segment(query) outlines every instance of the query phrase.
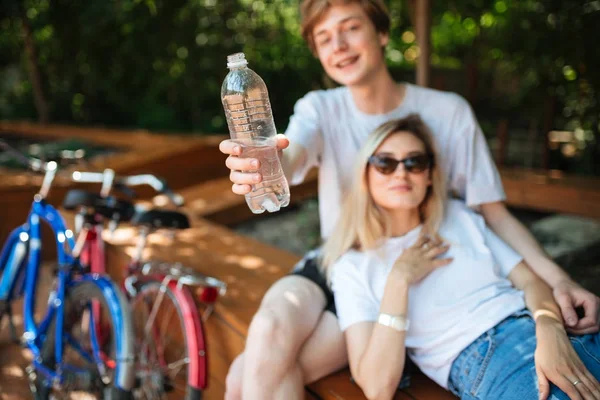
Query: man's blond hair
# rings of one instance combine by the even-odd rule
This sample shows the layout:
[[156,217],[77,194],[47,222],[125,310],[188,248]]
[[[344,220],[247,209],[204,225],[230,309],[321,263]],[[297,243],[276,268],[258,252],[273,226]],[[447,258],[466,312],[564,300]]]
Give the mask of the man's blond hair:
[[385,34],[389,33],[390,27],[390,19],[388,10],[383,0],[304,0],[301,4],[300,8],[301,14],[301,32],[302,36],[307,43],[312,52],[315,53],[315,45],[313,35],[313,30],[316,25],[322,18],[330,7],[341,4],[357,3],[360,4],[374,26],[377,32]]

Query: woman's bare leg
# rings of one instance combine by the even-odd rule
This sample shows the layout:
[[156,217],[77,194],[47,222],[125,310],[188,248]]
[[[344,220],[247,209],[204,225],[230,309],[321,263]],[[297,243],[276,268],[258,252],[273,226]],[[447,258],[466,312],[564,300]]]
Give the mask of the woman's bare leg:
[[242,384],[243,376],[244,352],[237,356],[230,366],[226,379],[225,384],[225,393],[224,400],[242,400]]
[[245,350],[242,377],[242,391],[244,399],[272,399],[288,374],[296,373],[295,369],[299,351],[306,340],[314,330],[326,304],[326,298],[319,286],[304,277],[291,275],[283,278],[277,282],[267,291],[258,311],[250,324]]
[[337,317],[331,312],[325,311],[322,315],[317,326],[305,343],[300,351],[299,358],[299,364],[302,370],[304,384],[308,384],[316,381],[347,366],[348,361],[346,345],[343,333],[340,329]]
[[[286,373],[276,391],[276,399],[285,399],[295,395],[303,396],[303,386],[313,382],[338,370],[347,365],[347,356],[344,337],[339,328],[337,319],[331,312],[324,312],[320,318],[317,326],[301,348],[295,366]],[[226,400],[242,400],[242,381],[245,353],[241,353],[233,362],[228,373],[226,384]],[[297,379],[300,374],[301,380]]]
[[298,363],[295,363],[293,367],[287,372],[278,388],[277,387],[273,399],[275,400],[304,400],[305,398],[303,378],[301,369]]

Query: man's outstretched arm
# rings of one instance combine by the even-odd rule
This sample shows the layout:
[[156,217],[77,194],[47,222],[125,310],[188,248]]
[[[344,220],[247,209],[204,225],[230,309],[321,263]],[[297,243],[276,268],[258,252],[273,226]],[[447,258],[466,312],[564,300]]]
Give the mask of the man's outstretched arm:
[[[571,279],[569,275],[559,267],[556,263],[552,261],[525,226],[510,213],[503,202],[483,203],[480,210],[490,228],[523,257],[534,271],[538,275],[553,289],[554,296],[561,309],[565,321],[570,331],[576,334],[592,333],[600,331],[600,298],[582,287]],[[575,310],[578,306],[584,309],[584,317],[580,319]]]

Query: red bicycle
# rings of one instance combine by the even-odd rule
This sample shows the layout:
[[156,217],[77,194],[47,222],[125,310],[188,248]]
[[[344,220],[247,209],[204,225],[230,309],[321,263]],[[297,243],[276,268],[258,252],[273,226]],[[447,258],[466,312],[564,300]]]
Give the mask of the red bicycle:
[[[81,263],[92,273],[106,273],[103,235],[104,221],[109,221],[109,228],[113,231],[120,222],[128,222],[139,231],[135,252],[127,266],[123,289],[129,297],[136,337],[136,386],[132,393],[136,399],[179,399],[194,400],[201,399],[203,390],[207,388],[208,372],[206,338],[203,329],[203,322],[208,316],[219,296],[225,294],[226,286],[223,282],[176,263],[168,263],[152,260],[143,260],[142,256],[149,235],[159,230],[175,231],[189,228],[190,224],[186,215],[178,211],[157,209],[137,210],[131,202],[110,196],[113,187],[132,197],[136,194],[130,188],[140,185],[150,185],[159,193],[166,194],[177,207],[183,204],[181,198],[170,191],[165,182],[152,175],[141,175],[117,177],[112,170],[106,170],[102,173],[82,172],[73,172],[73,179],[80,182],[102,182],[100,193],[77,190],[68,191],[62,206],[68,210],[77,210],[76,223],[77,239],[76,246],[81,252]],[[107,340],[101,319],[97,318],[96,330],[99,340]],[[199,315],[197,301],[205,305],[206,310],[203,318]]]

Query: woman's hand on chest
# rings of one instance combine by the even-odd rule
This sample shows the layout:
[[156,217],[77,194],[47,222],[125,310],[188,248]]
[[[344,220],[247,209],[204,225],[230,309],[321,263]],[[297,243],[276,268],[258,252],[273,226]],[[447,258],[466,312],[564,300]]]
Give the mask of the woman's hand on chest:
[[441,256],[448,251],[449,245],[443,242],[437,235],[432,237],[421,235],[413,245],[405,250],[398,258],[395,262],[388,276],[388,280],[390,279],[399,280],[411,285],[419,282],[434,270],[450,264],[453,260],[452,258],[442,258]]

